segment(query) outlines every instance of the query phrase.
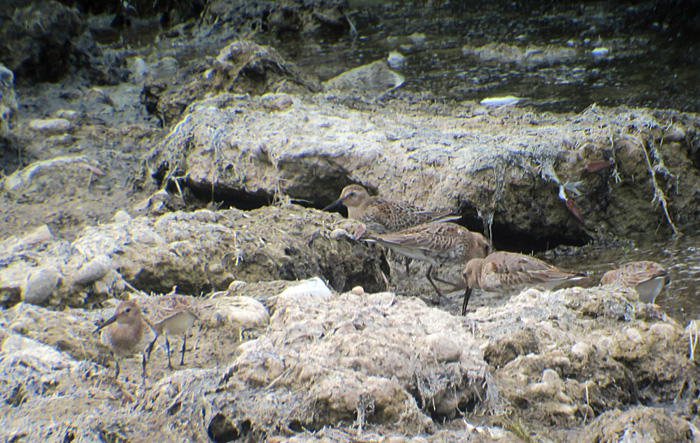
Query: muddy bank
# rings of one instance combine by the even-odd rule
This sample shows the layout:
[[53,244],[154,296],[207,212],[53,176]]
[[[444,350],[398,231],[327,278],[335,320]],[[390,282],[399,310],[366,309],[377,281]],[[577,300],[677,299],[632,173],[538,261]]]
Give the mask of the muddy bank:
[[[311,279],[282,289],[272,286],[255,288],[250,294],[267,300],[270,317],[261,303],[239,291],[239,285],[201,300],[201,317],[188,342],[192,347],[185,367],[168,372],[164,353],[159,348],[152,359],[149,379],[142,385],[139,358],[124,360],[122,382],[112,381],[111,358],[92,332],[95,322],[111,314],[113,306],[100,312],[69,308],[60,312],[21,303],[2,312],[3,415],[9,419],[2,435],[14,441],[115,438],[138,441],[144,433],[170,441],[258,441],[262,439],[304,441],[450,441],[469,438],[475,441],[516,441],[543,434],[567,441],[622,440],[624,435],[652,441],[696,441],[700,436],[696,423],[698,366],[688,347],[688,333],[655,307],[638,302],[636,294],[608,287],[599,289],[570,289],[553,292],[526,291],[500,307],[482,308],[462,319],[416,300],[389,293],[333,293],[321,280]],[[650,406],[674,403],[674,410],[660,410]],[[147,303],[148,295],[132,294],[141,303]],[[49,411],[49,416],[28,414],[36,410]]]

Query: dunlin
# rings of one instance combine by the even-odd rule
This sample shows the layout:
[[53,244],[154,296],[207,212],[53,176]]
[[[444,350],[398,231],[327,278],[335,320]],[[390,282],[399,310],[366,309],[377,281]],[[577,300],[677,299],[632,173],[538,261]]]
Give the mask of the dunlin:
[[[359,221],[375,234],[383,234],[398,231],[429,222],[448,221],[460,218],[460,216],[447,211],[442,212],[432,211],[425,211],[413,205],[385,200],[377,196],[370,196],[365,188],[355,184],[344,188],[339,199],[327,206],[324,211],[334,208],[342,204],[348,208],[348,218]],[[365,231],[356,233],[357,238],[361,237]]]
[[[93,332],[96,333],[103,330],[102,340],[105,345],[109,346],[115,355],[116,367],[115,378],[116,380],[121,370],[119,359],[125,357],[132,355],[137,352],[144,334],[144,324],[146,321],[139,306],[133,301],[129,300],[121,302],[113,316],[108,319]],[[143,364],[144,378],[146,373],[146,356],[144,352],[142,366]]]
[[[486,257],[491,249],[490,244],[482,234],[473,232],[457,224],[446,222],[424,224],[396,232],[367,237],[369,241],[374,241],[389,248],[395,252],[413,259],[425,261],[430,264],[426,276],[440,297],[444,296],[433,280],[432,272],[434,268],[439,266],[440,261],[452,260],[465,262],[475,257]],[[445,280],[434,276],[435,280],[460,288],[465,286]]]
[[551,290],[567,282],[572,282],[582,279],[585,274],[560,269],[531,256],[508,252],[493,252],[485,258],[474,258],[467,263],[462,273],[467,286],[464,296],[461,314],[465,315],[472,289],[479,289],[489,292],[496,292],[511,295],[516,294],[526,288],[534,288]]
[[195,320],[199,318],[191,304],[184,298],[174,294],[170,294],[155,299],[150,305],[153,327],[157,335],[153,341],[148,347],[146,352],[149,358],[155,344],[160,336],[164,334],[168,359],[168,368],[172,370],[169,335],[183,335],[183,344],[181,352],[181,366],[184,365],[184,361],[186,349],[187,332],[193,324]]
[[669,281],[667,270],[658,263],[649,261],[638,261],[624,264],[619,269],[606,272],[600,281],[601,285],[614,284],[625,286],[636,290],[639,295],[641,301],[648,303],[654,303],[655,299],[664,287]]

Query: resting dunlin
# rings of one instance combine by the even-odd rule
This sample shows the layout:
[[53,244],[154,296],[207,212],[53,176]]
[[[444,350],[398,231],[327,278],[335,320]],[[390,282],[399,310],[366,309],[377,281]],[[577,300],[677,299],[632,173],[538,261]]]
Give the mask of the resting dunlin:
[[462,309],[462,316],[466,313],[467,306],[473,289],[479,289],[489,292],[496,292],[511,295],[516,294],[526,288],[534,288],[551,290],[567,282],[573,282],[581,279],[586,275],[560,269],[531,256],[507,252],[495,252],[484,258],[476,258],[469,261],[462,272],[467,286],[465,291]]
[[[432,274],[433,268],[439,266],[439,261],[448,260],[453,260],[465,262],[473,258],[486,257],[491,249],[490,244],[482,234],[473,232],[457,224],[437,222],[417,226],[400,231],[368,237],[369,241],[374,241],[389,248],[395,252],[410,258],[425,261],[430,264],[426,276],[440,297],[444,296],[433,280]],[[463,285],[440,279],[435,275],[436,280],[463,289]]]
[[[342,204],[348,208],[348,218],[359,221],[376,234],[383,234],[398,231],[429,222],[448,221],[460,218],[460,216],[449,212],[425,211],[412,205],[385,200],[377,196],[371,197],[365,188],[357,184],[347,186],[343,189],[340,198],[322,210],[326,211]],[[362,237],[364,230],[356,234],[356,238]]]
[[635,289],[639,295],[641,301],[648,303],[654,303],[655,299],[665,285],[670,281],[666,269],[658,263],[649,261],[640,261],[623,264],[619,269],[606,272],[600,281],[601,285],[611,284],[615,284]]
[[[136,353],[143,337],[145,319],[139,306],[133,301],[122,301],[113,316],[108,319],[93,332],[96,333],[103,330],[102,336],[102,340],[105,345],[109,346],[115,356],[116,366],[115,379],[117,379],[121,369],[119,359]],[[144,378],[146,373],[146,357],[144,353],[142,362]]]
[[181,366],[184,365],[184,361],[186,349],[187,332],[198,317],[194,309],[186,299],[175,294],[172,294],[157,298],[151,303],[149,307],[152,311],[152,321],[154,330],[157,334],[154,340],[148,347],[146,352],[149,357],[157,340],[161,335],[165,335],[165,340],[168,359],[168,368],[172,370],[169,335],[183,335],[183,344],[181,352]]

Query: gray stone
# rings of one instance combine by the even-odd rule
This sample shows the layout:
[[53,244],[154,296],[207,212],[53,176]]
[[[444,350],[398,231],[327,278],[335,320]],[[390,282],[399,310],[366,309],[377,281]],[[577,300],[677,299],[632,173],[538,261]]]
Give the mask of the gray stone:
[[43,304],[53,295],[57,292],[58,286],[64,277],[56,266],[48,266],[46,267],[38,268],[29,275],[22,288],[22,301],[37,305]]

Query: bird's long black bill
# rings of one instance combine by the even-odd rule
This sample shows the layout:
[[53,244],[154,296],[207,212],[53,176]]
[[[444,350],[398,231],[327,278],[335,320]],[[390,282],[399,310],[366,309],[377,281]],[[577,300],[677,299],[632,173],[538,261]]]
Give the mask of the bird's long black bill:
[[469,287],[468,286],[465,290],[462,307],[461,313],[462,315],[466,315],[467,308],[469,300],[470,300],[471,294],[473,290]]
[[322,211],[328,211],[337,207],[341,205],[342,201],[342,198],[340,198],[338,199],[329,205],[322,209]]
[[93,334],[95,334],[107,326],[113,323],[117,320],[117,315],[115,314],[114,316],[108,319],[101,325],[95,330],[94,329]]

